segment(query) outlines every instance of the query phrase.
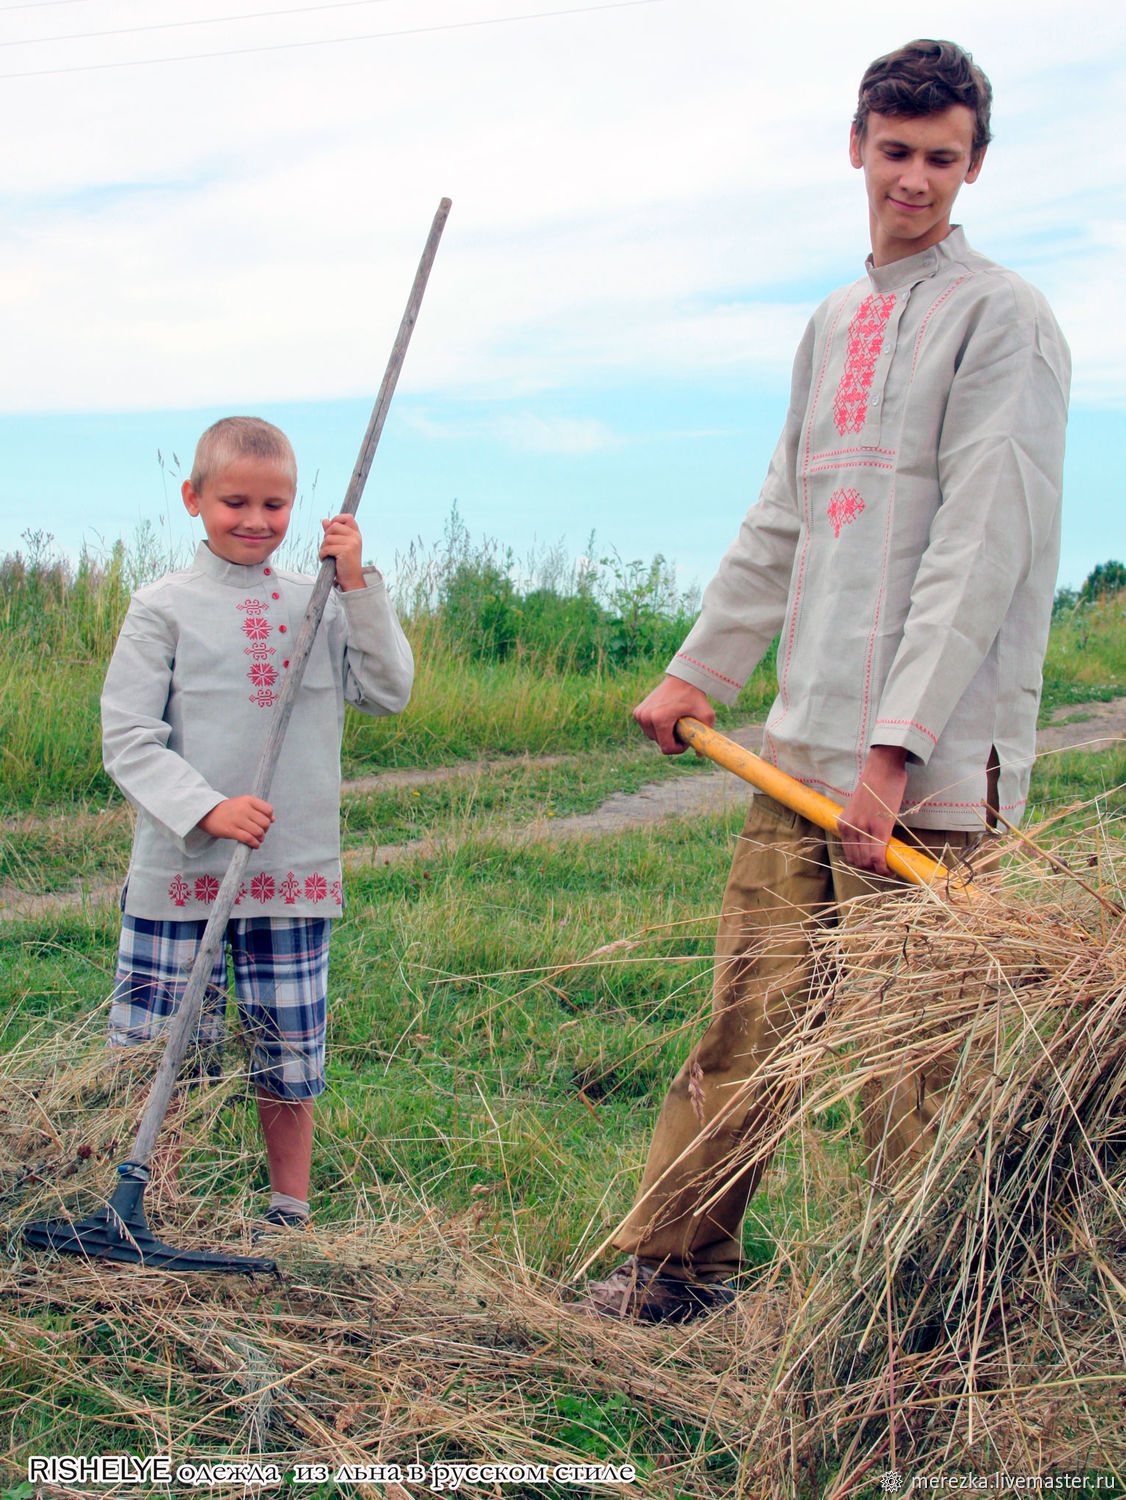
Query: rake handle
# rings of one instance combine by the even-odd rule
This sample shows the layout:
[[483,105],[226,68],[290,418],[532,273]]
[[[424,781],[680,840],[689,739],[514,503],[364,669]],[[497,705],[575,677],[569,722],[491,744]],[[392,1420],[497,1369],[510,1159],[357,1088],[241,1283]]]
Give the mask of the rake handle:
[[[675,733],[684,743],[826,831],[839,836],[841,808],[827,797],[811,789],[695,718],[684,717],[677,720]],[[951,872],[943,865],[899,839],[892,838],[887,846],[886,861],[892,872],[913,883],[928,886],[953,880]]]
[[[240,841],[235,848],[211,912],[159,1064],[129,1160],[132,1165],[147,1168],[169,1106],[176,1080],[201,1010],[211,970],[224,940],[226,925],[235,904],[252,850]],[[452,201],[443,197],[435,215],[342,507],[342,513],[356,513],[403,362]],[[322,562],[290,659],[290,663],[257,765],[252,795],[266,799],[314,640],[322,618],[335,575],[335,560],[331,557]]]

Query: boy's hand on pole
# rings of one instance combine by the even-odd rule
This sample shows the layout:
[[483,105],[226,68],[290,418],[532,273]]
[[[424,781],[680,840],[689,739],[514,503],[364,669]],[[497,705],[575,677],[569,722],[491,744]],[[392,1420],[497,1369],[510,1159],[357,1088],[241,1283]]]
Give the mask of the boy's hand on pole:
[[272,805],[260,798],[247,794],[219,802],[197,825],[212,837],[232,839],[256,849],[260,847],[274,818]]
[[678,677],[666,675],[662,682],[634,709],[634,718],[648,738],[656,742],[665,755],[681,754],[688,748],[675,734],[675,724],[681,717],[694,717],[710,728],[714,726],[715,712],[706,694],[700,689]]
[[322,521],[325,535],[319,555],[322,560],[331,557],[335,558],[337,583],[341,590],[348,591],[366,587],[362,563],[362,537],[354,515],[340,514],[331,519]]
[[906,789],[906,751],[903,747],[877,745],[870,748],[857,788],[841,810],[838,830],[846,862],[856,868],[885,877],[893,875],[886,862],[886,851]]

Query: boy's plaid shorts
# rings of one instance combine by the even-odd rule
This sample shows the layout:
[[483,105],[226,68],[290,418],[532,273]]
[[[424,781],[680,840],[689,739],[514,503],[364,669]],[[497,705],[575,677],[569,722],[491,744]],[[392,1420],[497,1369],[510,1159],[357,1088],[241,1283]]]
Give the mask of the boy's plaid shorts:
[[[197,1038],[201,1050],[217,1049],[222,1043],[227,992],[227,947],[233,959],[235,1000],[251,1055],[251,1081],[260,1092],[285,1100],[311,1099],[324,1091],[327,976],[331,919],[270,917],[234,918],[227,924],[225,944],[217,956],[201,1013]],[[115,984],[109,1016],[109,1045],[123,1047],[150,1040],[165,1030],[185,988],[207,922],[142,919],[123,914]]]

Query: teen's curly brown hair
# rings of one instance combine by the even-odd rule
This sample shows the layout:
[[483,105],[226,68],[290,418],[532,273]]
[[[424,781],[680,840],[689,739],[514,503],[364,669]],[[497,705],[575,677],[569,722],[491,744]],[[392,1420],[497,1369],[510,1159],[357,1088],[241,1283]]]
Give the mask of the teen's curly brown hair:
[[853,123],[858,137],[863,141],[870,112],[915,117],[939,113],[956,104],[966,105],[975,115],[973,158],[979,157],[991,139],[990,114],[992,91],[989,80],[967,51],[950,41],[917,39],[870,63],[860,83],[858,104]]

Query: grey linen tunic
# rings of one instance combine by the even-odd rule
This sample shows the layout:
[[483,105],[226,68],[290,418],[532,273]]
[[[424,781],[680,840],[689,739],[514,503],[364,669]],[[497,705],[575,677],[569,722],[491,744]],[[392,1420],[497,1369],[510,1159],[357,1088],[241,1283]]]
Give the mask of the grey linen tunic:
[[[206,919],[233,850],[232,840],[215,840],[197,827],[200,820],[223,799],[250,792],[258,756],[280,694],[280,684],[312,590],[313,578],[265,565],[242,566],[219,559],[203,542],[192,564],[139,590],[130,603],[106,677],[101,701],[105,768],[138,812],[124,910],[136,917],[177,920]],[[343,905],[339,843],[340,750],[345,701],[368,714],[393,714],[406,706],[413,677],[413,657],[378,572],[367,570],[365,589],[331,593],[304,676],[269,795],[277,819],[252,857],[236,905],[235,916],[332,916]]]
[[1070,372],[1069,350],[1044,298],[1017,275],[973,251],[957,226],[938,246],[880,268],[832,295],[815,311],[795,358],[789,414],[761,493],[703,595],[701,614],[668,671],[729,703],[779,631],[778,690],[764,736],[764,755],[794,777],[842,802],[855,790],[867,752],[876,742],[908,749],[908,779],[902,822],[920,828],[981,828],[990,746],[999,752],[999,806],[1007,818],[1019,818],[1027,797],[1046,644],[1058,561],[1063,451]]

